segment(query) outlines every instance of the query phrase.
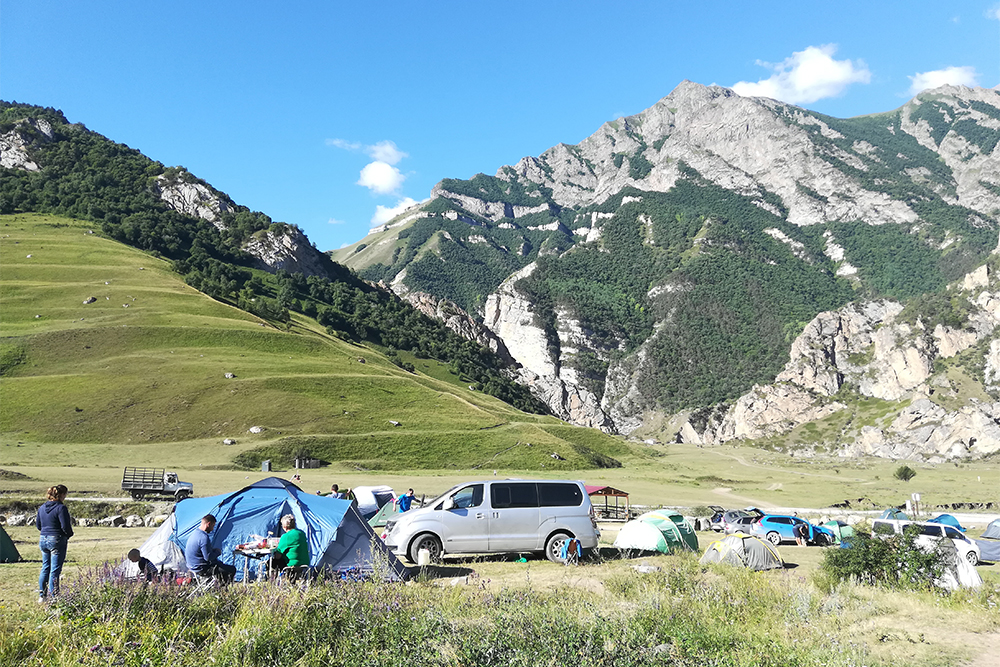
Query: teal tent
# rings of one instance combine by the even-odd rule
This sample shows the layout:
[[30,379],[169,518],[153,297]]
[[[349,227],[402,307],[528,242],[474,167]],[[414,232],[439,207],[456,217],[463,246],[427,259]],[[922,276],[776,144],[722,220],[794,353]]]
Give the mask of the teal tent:
[[0,526],[0,563],[12,563],[19,562],[21,559],[19,552],[11,539],[2,526]]

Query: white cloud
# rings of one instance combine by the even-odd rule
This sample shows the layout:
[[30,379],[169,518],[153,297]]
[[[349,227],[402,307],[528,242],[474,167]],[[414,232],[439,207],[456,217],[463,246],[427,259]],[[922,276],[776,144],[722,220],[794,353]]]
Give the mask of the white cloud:
[[393,141],[385,140],[373,145],[366,147],[366,151],[374,160],[394,165],[404,158],[409,156],[408,154],[399,150]]
[[333,225],[339,225],[346,224],[346,221],[341,220],[337,219],[331,217],[331,218],[328,219],[328,224]]
[[1000,20],[1000,5],[995,5],[985,11],[985,15],[987,19],[996,20]]
[[758,96],[769,97],[793,104],[808,103],[842,94],[848,86],[854,83],[870,83],[871,73],[862,60],[835,60],[836,45],[829,44],[818,47],[810,46],[778,64],[774,64],[758,61],[757,64],[775,71],[772,76],[754,83],[742,81],[732,85],[733,90],[742,96]]
[[350,151],[356,151],[362,149],[362,144],[355,142],[351,142],[341,139],[326,139],[326,145]]
[[924,72],[908,77],[911,81],[910,94],[915,95],[925,90],[946,85],[960,85],[974,87],[978,85],[978,75],[974,67],[970,66],[958,67],[953,66],[938,70]]
[[357,184],[368,188],[374,192],[381,194],[391,194],[399,189],[406,177],[395,167],[383,161],[374,161],[365,166],[361,171]]
[[374,227],[384,224],[410,207],[418,203],[418,202],[409,197],[405,197],[397,202],[396,206],[392,207],[388,207],[380,205],[376,206],[376,211],[371,220],[371,226]]

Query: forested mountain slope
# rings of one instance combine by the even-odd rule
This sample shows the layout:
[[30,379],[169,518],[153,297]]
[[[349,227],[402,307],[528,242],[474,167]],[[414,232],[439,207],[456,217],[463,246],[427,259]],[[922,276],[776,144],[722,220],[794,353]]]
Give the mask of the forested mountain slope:
[[881,298],[904,300],[939,291],[982,263],[997,244],[1000,197],[1000,91],[949,86],[924,93],[893,112],[840,120],[768,99],[740,97],[728,89],[685,82],[649,110],[607,123],[577,146],[560,144],[539,155],[467,181],[444,179],[429,200],[332,256],[424,306],[444,299],[462,308],[483,326],[480,339],[490,339],[522,365],[521,379],[559,415],[576,422],[629,433],[654,415],[735,399],[756,384],[771,382],[784,367],[792,342],[814,316],[860,299]]
[[[292,311],[287,321],[265,319],[187,286],[167,262],[100,235],[89,222],[41,214],[0,214],[0,304],[0,463],[19,465],[19,444],[43,444],[55,454],[68,444],[93,452],[97,463],[102,451],[131,457],[134,464],[154,465],[176,460],[174,446],[258,469],[263,458],[286,467],[300,454],[362,470],[470,468],[476,466],[560,470],[618,465],[614,458],[628,451],[622,442],[590,429],[569,426],[550,416],[527,414],[470,387],[470,381],[455,365],[379,347],[324,328],[314,319]],[[419,331],[423,317],[407,307],[413,331]]]
[[67,121],[58,110],[0,101],[0,213],[41,212],[91,221],[94,228],[121,242],[168,260],[172,268],[192,287],[276,325],[286,325],[295,311],[317,320],[330,334],[387,347],[397,360],[396,350],[443,361],[471,386],[531,412],[545,413],[546,407],[510,378],[504,362],[486,349],[451,332],[443,324],[425,316],[389,292],[371,286],[315,249],[297,227],[273,221],[265,214],[248,210],[180,167],[166,167],[135,150]]

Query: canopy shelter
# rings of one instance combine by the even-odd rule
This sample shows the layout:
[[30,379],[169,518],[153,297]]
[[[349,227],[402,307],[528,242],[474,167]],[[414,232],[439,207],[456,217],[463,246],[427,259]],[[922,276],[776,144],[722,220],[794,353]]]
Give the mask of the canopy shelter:
[[828,529],[834,534],[835,544],[841,544],[845,539],[849,539],[855,535],[855,529],[844,521],[836,520],[832,520],[821,525],[823,527]]
[[628,522],[623,526],[614,543],[615,547],[625,550],[658,551],[662,553],[683,550],[698,551],[697,537],[693,528],[683,516],[674,513],[650,512]]
[[2,526],[0,526],[0,563],[15,563],[21,560],[19,552],[11,539]]
[[981,536],[981,538],[992,539],[996,539],[1000,540],[1000,517],[991,522]]
[[[586,490],[591,499],[597,518],[627,521],[630,517],[629,498],[629,493],[607,486],[599,486],[585,485]],[[610,504],[610,498],[614,498],[614,506]],[[618,503],[623,499],[623,507]]]
[[368,575],[377,571],[392,580],[406,579],[407,570],[374,534],[371,528],[362,518],[354,502],[307,494],[289,481],[270,476],[236,492],[204,498],[190,498],[176,505],[174,512],[140,549],[141,554],[149,559],[161,570],[187,571],[183,551],[191,534],[199,528],[202,516],[213,514],[217,520],[216,528],[210,533],[211,546],[221,550],[220,561],[238,566],[238,579],[242,577],[242,564],[233,553],[237,545],[268,536],[280,536],[280,517],[290,513],[296,518],[296,526],[306,534],[310,556],[310,566],[318,570],[334,573],[348,570]]
[[783,569],[784,564],[776,548],[767,541],[756,536],[746,535],[742,533],[733,533],[717,541],[710,543],[700,561],[701,564],[714,563],[725,563],[753,570]]
[[929,522],[951,526],[962,532],[966,532],[966,528],[962,527],[959,521],[953,516],[949,514],[942,514],[938,516],[927,520]]

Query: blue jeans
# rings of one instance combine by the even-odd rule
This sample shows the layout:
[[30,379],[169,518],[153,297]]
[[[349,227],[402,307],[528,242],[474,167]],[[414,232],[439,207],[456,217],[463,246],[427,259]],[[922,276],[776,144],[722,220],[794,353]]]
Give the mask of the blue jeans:
[[67,550],[68,538],[63,536],[47,535],[40,536],[39,547],[42,553],[42,567],[39,579],[39,596],[44,597],[57,595],[59,591],[59,580]]

